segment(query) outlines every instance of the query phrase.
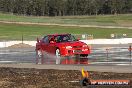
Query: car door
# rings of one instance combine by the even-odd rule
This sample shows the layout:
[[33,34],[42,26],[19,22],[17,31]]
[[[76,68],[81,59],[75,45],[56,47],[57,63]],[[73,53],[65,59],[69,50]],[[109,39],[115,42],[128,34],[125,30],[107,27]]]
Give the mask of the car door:
[[[49,36],[49,42],[47,46],[48,50],[49,53],[54,54],[55,54],[56,46],[56,42],[54,40],[54,36]],[[52,38],[54,42],[51,43],[50,41],[51,39]]]

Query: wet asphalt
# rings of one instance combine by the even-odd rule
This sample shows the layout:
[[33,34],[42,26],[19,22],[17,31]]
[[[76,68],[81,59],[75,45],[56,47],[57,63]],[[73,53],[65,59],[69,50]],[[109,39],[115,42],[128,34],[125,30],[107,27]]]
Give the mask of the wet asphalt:
[[[126,45],[120,44],[118,45],[91,45],[91,54],[87,57],[89,62],[89,64],[94,65],[130,65],[132,61],[132,51],[130,54],[130,51],[128,49],[130,45],[131,44],[124,44]],[[0,48],[0,63],[36,63],[36,56],[35,47],[31,47],[33,48]],[[55,62],[51,63],[54,64],[55,64]],[[74,59],[76,59],[75,57]],[[48,59],[47,61],[49,61]],[[53,61],[55,61],[54,59]]]

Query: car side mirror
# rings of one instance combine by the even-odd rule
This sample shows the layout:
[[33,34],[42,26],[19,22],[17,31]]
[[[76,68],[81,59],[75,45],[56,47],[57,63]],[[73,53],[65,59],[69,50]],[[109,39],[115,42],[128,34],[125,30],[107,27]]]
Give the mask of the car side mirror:
[[81,40],[79,39],[81,38],[77,38],[77,41]]

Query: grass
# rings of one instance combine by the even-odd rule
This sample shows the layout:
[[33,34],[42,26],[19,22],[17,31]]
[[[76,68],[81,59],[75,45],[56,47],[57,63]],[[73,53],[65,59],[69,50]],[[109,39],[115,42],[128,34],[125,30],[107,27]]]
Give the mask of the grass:
[[[32,25],[28,25],[12,24],[8,24],[0,23],[0,40],[21,40],[23,35],[24,40],[35,40],[37,36],[38,37],[43,36],[47,34],[62,33],[80,34],[91,34],[95,37],[93,38],[110,38],[110,34],[117,34],[120,36],[125,33],[130,37],[132,37],[132,30],[128,29],[120,29],[112,28],[114,29],[102,28],[94,28],[86,27],[70,27],[52,26],[48,26]],[[108,25],[117,26],[131,26],[132,28],[132,14],[118,15],[109,15],[91,16],[72,16],[54,17],[44,17],[26,16],[21,16],[9,14],[6,14],[0,13],[0,21],[7,21],[24,22],[41,23],[47,23],[64,24],[68,24],[93,25],[99,25],[110,26]]]
[[97,28],[89,28],[73,27],[69,27],[53,26],[46,26],[30,25],[26,25],[10,24],[6,24],[0,23],[0,38],[1,42],[3,40],[21,40],[22,38],[22,34],[25,41],[26,40],[36,40],[36,37],[41,37],[47,34],[63,33],[79,34],[91,34],[95,37],[93,38],[110,38],[110,34],[113,33],[117,34],[121,34],[125,33],[132,37],[132,30],[128,29],[113,29]]
[[21,16],[9,14],[6,14],[0,13],[0,21],[10,21],[25,22],[41,23],[49,23],[64,24],[73,24],[88,25],[95,25],[112,26],[110,25],[115,26],[132,26],[132,14],[118,15],[107,15],[91,16],[64,16],[60,17],[62,16],[58,17],[42,17],[26,16]]

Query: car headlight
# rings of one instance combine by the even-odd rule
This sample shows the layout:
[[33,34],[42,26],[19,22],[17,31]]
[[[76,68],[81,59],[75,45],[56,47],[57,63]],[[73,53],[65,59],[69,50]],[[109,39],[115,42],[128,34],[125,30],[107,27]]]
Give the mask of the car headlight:
[[85,47],[88,47],[88,45],[83,45],[83,49]]
[[66,49],[71,49],[73,47],[71,46],[66,46]]

